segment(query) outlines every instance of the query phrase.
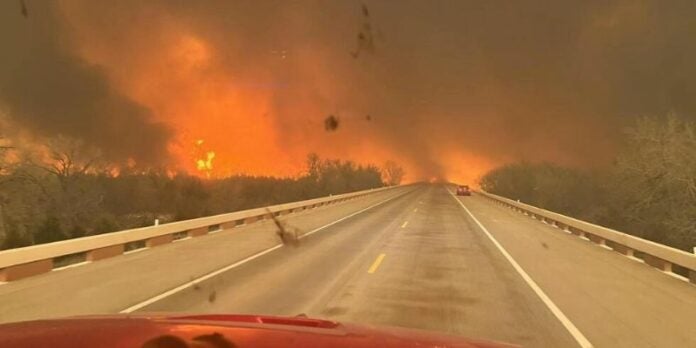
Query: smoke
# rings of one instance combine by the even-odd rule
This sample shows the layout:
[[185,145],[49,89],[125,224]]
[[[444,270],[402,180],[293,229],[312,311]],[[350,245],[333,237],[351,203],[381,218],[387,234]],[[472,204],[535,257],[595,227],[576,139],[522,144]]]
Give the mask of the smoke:
[[55,3],[39,1],[5,1],[0,4],[0,95],[0,107],[14,124],[29,130],[37,137],[48,137],[60,134],[83,140],[84,142],[101,150],[107,158],[115,162],[129,159],[150,164],[162,164],[168,159],[167,146],[171,133],[164,125],[153,122],[150,110],[126,97],[111,86],[101,66],[91,64],[80,58],[66,33],[67,25]]
[[[695,118],[696,47],[694,43],[696,3],[692,1],[580,1],[576,2],[442,1],[365,2],[367,14],[361,2],[305,1],[222,2],[128,1],[111,2],[73,1],[59,2],[66,25],[55,18],[41,30],[4,32],[17,52],[1,59],[2,98],[33,127],[48,132],[59,123],[46,110],[55,108],[56,100],[70,100],[66,105],[82,105],[67,127],[82,135],[93,131],[81,122],[99,106],[99,116],[87,117],[92,128],[126,113],[130,119],[120,118],[119,125],[140,124],[135,127],[155,132],[160,153],[167,133],[151,123],[145,105],[152,110],[154,119],[171,124],[179,144],[200,137],[216,151],[216,166],[252,173],[286,174],[298,171],[307,152],[379,163],[392,158],[405,166],[410,180],[434,177],[471,180],[493,165],[516,160],[544,160],[585,167],[601,166],[611,162],[621,138],[621,130],[640,116],[673,113]],[[20,84],[39,79],[46,73],[56,83],[68,75],[82,76],[83,83],[62,92],[68,97],[39,94]],[[11,73],[18,63],[9,59],[25,59],[29,48],[46,52],[33,67],[32,80]],[[28,1],[29,17],[25,22],[18,8],[7,26],[22,28],[36,18]],[[42,100],[40,113],[22,103],[15,93]],[[324,121],[330,114],[341,120],[340,127],[331,132],[324,131]],[[55,68],[68,63],[75,72]],[[21,87],[8,92],[8,81]],[[33,35],[34,44],[18,39]],[[64,44],[70,37],[78,46]],[[102,133],[93,140],[110,139]]]

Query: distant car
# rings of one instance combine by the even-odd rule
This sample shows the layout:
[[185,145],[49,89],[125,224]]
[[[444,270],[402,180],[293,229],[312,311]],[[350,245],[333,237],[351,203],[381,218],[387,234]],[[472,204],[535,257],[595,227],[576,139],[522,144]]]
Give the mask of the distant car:
[[459,196],[471,196],[471,191],[468,185],[459,185],[456,190],[456,195]]
[[496,342],[475,340],[438,333],[407,329],[360,326],[304,317],[283,317],[248,315],[226,315],[205,314],[195,315],[115,315],[42,320],[4,324],[0,324],[0,347],[9,348],[41,347],[62,348],[157,348],[200,347],[223,348],[231,347],[242,348],[310,347],[323,348],[373,348],[511,348],[519,346]]

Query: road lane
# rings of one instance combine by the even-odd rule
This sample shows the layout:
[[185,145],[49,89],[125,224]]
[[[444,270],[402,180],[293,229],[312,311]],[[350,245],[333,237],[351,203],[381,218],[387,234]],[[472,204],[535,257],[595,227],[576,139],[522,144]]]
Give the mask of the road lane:
[[[153,302],[141,311],[216,313],[225,312],[288,315],[303,313],[312,316],[366,324],[401,326],[517,343],[529,347],[575,347],[579,345],[480,228],[442,186],[425,185],[284,216],[282,220],[306,233],[327,226],[302,240],[298,248],[282,247]],[[696,347],[693,325],[696,320],[696,287],[645,265],[475,196],[458,198],[595,347]],[[271,221],[264,221],[212,235],[0,285],[0,321],[6,321],[81,314],[115,313],[158,294],[255,254],[278,244]]]
[[642,263],[638,262],[531,218],[494,204],[487,199],[475,195],[471,197],[460,197],[461,201],[505,248],[527,273],[562,310],[595,347],[696,347],[696,287],[689,283],[672,277]]
[[[5,322],[76,315],[116,313],[135,304],[211,272],[222,268],[278,244],[274,225],[269,219],[204,236],[160,246],[154,248],[36,276],[0,285],[0,322]],[[370,206],[413,190],[413,187],[403,187],[372,194],[358,199],[337,203],[283,216],[283,220],[293,227],[306,232],[346,217]]]
[[300,247],[280,249],[210,280],[147,307],[144,311],[223,312],[293,315],[304,313],[313,316],[367,324],[409,327],[524,344],[529,347],[572,347],[577,345],[573,339],[506,261],[463,215],[461,209],[442,186],[424,186],[416,192],[401,197],[305,240]]
[[[295,248],[284,248],[236,268],[214,279],[200,283],[197,288],[193,287],[145,308],[141,311],[225,312],[288,315],[310,312],[315,303],[321,303],[323,294],[330,294],[335,283],[339,283],[348,275],[358,272],[364,272],[373,260],[373,254],[366,258],[362,257],[370,250],[369,246],[383,237],[381,225],[394,225],[393,217],[404,213],[404,207],[413,204],[414,198],[423,194],[421,189],[395,199],[379,207],[344,221],[302,240],[300,246]],[[208,301],[209,293],[216,293],[215,301]]]

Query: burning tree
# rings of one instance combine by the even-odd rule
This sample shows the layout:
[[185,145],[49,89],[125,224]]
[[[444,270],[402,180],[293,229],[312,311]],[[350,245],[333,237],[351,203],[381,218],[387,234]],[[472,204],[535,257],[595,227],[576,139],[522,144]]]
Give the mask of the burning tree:
[[405,174],[405,170],[394,161],[387,161],[384,165],[382,172],[383,179],[386,184],[391,186],[395,185],[399,185],[402,181]]

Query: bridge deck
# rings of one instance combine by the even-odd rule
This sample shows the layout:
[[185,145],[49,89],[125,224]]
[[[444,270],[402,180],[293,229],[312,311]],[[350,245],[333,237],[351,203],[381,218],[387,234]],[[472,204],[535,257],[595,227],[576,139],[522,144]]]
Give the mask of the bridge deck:
[[[280,248],[146,305],[139,311],[227,312],[293,315],[300,313],[339,320],[427,329],[522,344],[528,347],[578,347],[578,338],[567,331],[570,324],[595,347],[681,347],[696,346],[693,324],[696,320],[696,287],[650,267],[475,196],[459,198],[473,217],[441,186],[421,186],[416,189],[382,193],[360,199],[287,216],[288,222],[306,232],[355,214],[303,239],[299,247]],[[268,221],[219,233],[2,285],[0,285],[0,322],[60,315],[118,312],[184,283],[277,244]],[[482,229],[480,223],[549,299],[545,303]],[[549,309],[549,300],[568,318],[565,324]]]

